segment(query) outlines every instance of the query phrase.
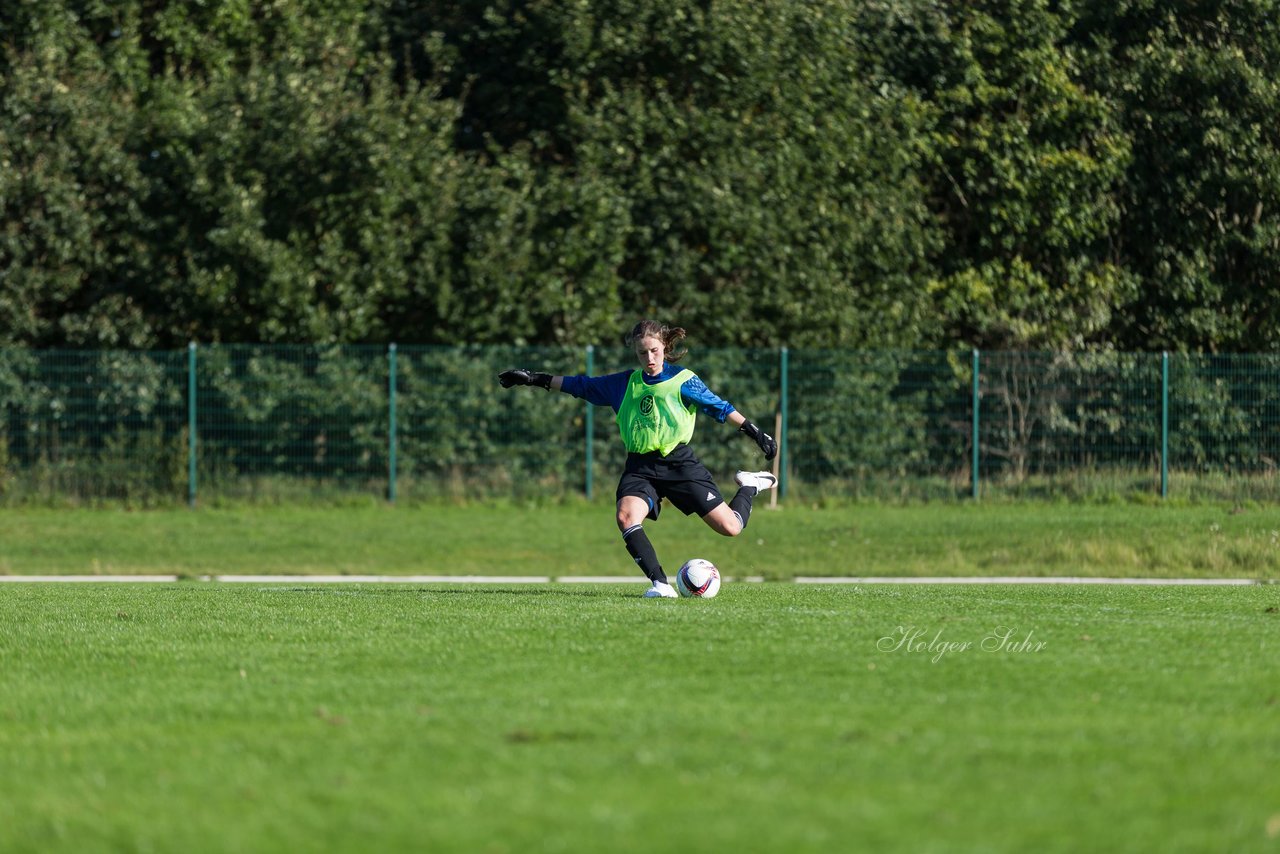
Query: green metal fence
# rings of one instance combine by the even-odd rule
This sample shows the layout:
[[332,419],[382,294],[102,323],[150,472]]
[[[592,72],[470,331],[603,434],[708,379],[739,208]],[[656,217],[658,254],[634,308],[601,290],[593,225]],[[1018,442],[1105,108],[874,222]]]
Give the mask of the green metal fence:
[[[144,504],[250,499],[278,501],[361,494],[396,500],[450,497],[610,496],[624,457],[611,413],[569,397],[533,389],[501,390],[495,376],[503,367],[528,366],[559,373],[605,373],[632,368],[633,357],[623,348],[196,346],[173,352],[0,350],[0,502],[120,501]],[[1000,495],[1085,497],[1166,496],[1280,500],[1280,355],[1224,356],[1119,353],[923,352],[709,349],[697,351],[689,361],[710,387],[782,440],[780,497],[807,500],[830,496],[969,499]],[[702,419],[695,449],[716,475],[725,481],[738,468],[764,466],[757,450],[734,431]]]

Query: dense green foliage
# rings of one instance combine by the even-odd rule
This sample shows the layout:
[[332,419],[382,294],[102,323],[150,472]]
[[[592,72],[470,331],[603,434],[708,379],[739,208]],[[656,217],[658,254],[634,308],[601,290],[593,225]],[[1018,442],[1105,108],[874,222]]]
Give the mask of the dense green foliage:
[[963,4],[923,0],[825,0],[820,3],[670,0],[409,2],[13,0],[0,13],[0,346],[171,347],[189,341],[601,344],[640,314],[676,319],[709,345],[927,347],[1271,350],[1280,347],[1280,14],[1273,0],[1155,3],[1150,0],[994,0]]

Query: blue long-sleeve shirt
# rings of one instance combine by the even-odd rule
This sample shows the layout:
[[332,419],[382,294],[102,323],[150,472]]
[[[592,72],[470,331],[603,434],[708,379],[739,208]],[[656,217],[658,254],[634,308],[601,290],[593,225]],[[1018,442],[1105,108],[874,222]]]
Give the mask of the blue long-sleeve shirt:
[[[562,391],[595,405],[611,407],[615,413],[620,409],[633,370],[628,370],[617,373],[593,377],[581,375],[563,377]],[[736,410],[733,406],[709,390],[703,381],[695,375],[681,385],[682,398],[703,413],[722,423]],[[679,366],[664,362],[662,371],[655,378],[642,373],[643,380],[648,386],[671,379],[683,369]]]

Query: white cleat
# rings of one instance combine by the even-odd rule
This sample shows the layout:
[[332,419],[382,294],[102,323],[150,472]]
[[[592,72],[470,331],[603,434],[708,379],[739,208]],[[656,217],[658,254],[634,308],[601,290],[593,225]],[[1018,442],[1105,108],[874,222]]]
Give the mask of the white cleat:
[[739,486],[755,488],[758,492],[770,489],[777,485],[778,480],[772,473],[765,471],[749,472],[740,470],[735,476],[735,480]]
[[678,598],[678,594],[672,586],[668,583],[654,581],[651,587],[642,594],[644,598]]

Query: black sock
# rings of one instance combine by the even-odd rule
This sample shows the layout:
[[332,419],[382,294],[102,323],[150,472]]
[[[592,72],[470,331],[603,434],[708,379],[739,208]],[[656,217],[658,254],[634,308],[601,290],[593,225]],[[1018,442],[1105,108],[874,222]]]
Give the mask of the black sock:
[[641,525],[635,525],[623,532],[624,543],[628,551],[643,572],[650,580],[662,583],[667,583],[667,578],[658,560],[655,550],[650,542]]
[[730,508],[737,514],[741,521],[742,527],[745,531],[751,512],[753,499],[759,491],[754,487],[742,486],[729,503]]

